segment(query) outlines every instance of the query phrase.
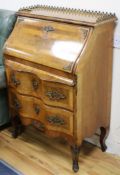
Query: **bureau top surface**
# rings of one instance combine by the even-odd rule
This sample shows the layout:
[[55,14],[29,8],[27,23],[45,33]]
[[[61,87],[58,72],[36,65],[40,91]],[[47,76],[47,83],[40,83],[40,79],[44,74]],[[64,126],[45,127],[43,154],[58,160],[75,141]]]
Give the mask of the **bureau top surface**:
[[99,25],[100,23],[107,22],[111,20],[115,20],[116,18],[115,14],[102,12],[92,11],[82,10],[78,9],[74,9],[50,6],[36,5],[37,6],[32,6],[23,8],[19,10],[18,15],[27,16],[35,17],[37,18],[41,18],[45,19],[47,16],[47,19],[55,20],[59,21],[63,21],[75,23],[82,24],[86,25],[91,26]]

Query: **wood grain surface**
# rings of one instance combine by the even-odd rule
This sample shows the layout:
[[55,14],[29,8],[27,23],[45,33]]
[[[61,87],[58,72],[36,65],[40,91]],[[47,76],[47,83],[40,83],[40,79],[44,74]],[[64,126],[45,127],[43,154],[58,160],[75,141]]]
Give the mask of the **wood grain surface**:
[[100,126],[102,126],[106,128],[109,127],[110,119],[111,104],[111,100],[112,74],[112,67],[113,49],[112,47],[114,23],[109,23],[111,24],[102,24],[104,25],[94,29],[94,31],[89,39],[86,47],[78,61],[78,65],[77,63],[75,69],[77,76],[77,96],[76,103],[77,101],[76,108],[76,120],[77,120],[75,128],[77,128],[78,143],[81,143],[82,138],[89,137],[91,137]]
[[[103,15],[86,12],[87,14],[82,16],[88,21],[88,25],[81,25],[69,23],[57,22],[50,20],[36,19],[36,15],[32,18],[23,16],[18,16],[14,30],[7,41],[4,48],[6,72],[7,74],[7,81],[9,97],[9,104],[11,111],[12,120],[14,124],[14,135],[17,136],[17,131],[21,127],[18,125],[22,122],[16,122],[20,119],[25,126],[37,121],[39,122],[34,124],[40,127],[40,122],[44,123],[46,130],[45,135],[60,137],[67,139],[71,146],[73,161],[73,168],[76,173],[79,169],[78,162],[80,147],[84,138],[92,136],[100,126],[101,130],[100,141],[102,151],[106,150],[105,142],[106,131],[109,126],[110,121],[111,97],[112,78],[113,36],[116,18],[115,15]],[[95,26],[89,24],[91,20],[95,20]],[[93,16],[89,16],[91,13]]]
[[[60,70],[68,72],[71,72],[75,62],[79,55],[82,50],[87,38],[89,32],[89,28],[87,27],[78,26],[74,25],[70,25],[62,23],[55,22],[43,20],[39,20],[30,18],[18,17],[14,30],[7,42],[5,48],[5,53],[16,57],[20,57],[21,59],[30,61],[39,64],[54,68]],[[51,30],[49,31],[45,31],[48,26]]]
[[[14,62],[9,60],[6,60],[5,62],[6,66],[6,70],[8,85],[9,86],[15,89],[15,91],[21,94],[25,95],[29,95],[42,99],[43,102],[48,105],[56,106],[68,109],[69,110],[73,111],[73,106],[74,90],[73,86],[75,82],[74,81],[74,80],[61,76],[49,73],[32,67],[17,63]],[[52,96],[51,97],[47,94],[51,92],[52,94]],[[16,81],[19,81],[19,84],[17,85],[16,86]],[[55,94],[57,99],[54,98]],[[63,98],[61,97],[62,95],[63,97]],[[57,97],[58,94],[58,99]],[[53,99],[52,97],[53,95]]]

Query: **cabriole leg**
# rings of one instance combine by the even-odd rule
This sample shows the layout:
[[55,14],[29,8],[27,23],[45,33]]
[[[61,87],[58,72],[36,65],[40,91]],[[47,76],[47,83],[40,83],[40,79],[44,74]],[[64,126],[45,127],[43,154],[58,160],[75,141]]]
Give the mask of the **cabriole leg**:
[[103,127],[100,127],[101,134],[100,135],[100,141],[101,149],[104,153],[106,151],[107,147],[105,143],[106,133],[107,133],[107,129]]
[[12,123],[13,129],[12,134],[13,138],[17,138],[24,130],[24,126],[22,124],[18,115],[14,116],[16,117],[12,117]]
[[79,166],[78,162],[79,160],[80,146],[74,145],[72,146],[71,147],[72,154],[73,164],[73,171],[76,172],[79,170]]

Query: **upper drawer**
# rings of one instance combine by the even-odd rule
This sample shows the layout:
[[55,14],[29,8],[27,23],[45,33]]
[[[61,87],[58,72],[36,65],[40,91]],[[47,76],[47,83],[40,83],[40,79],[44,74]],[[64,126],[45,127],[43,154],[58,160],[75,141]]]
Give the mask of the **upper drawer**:
[[[18,92],[21,94],[23,94],[36,97],[42,99],[43,102],[48,105],[52,106],[56,106],[68,109],[72,111],[73,109],[74,87],[63,84],[66,82],[65,81],[62,77],[56,78],[53,77],[55,76],[54,74],[52,79],[52,75],[48,74],[48,76],[46,76],[46,81],[45,78],[45,72],[41,70],[27,66],[22,65],[18,63],[17,62],[15,67],[14,65],[13,68],[9,63],[9,67],[7,62],[11,63],[13,65],[10,61],[6,61],[6,71],[7,75],[8,85],[12,87]],[[61,81],[63,83],[58,83]],[[19,66],[17,67],[17,63]],[[63,81],[61,80],[62,78],[63,80]],[[51,80],[50,78],[51,76]]]
[[19,17],[16,24],[14,29],[5,46],[5,53],[26,60],[50,67],[60,70],[68,72],[72,72],[73,67],[84,46],[86,40],[88,36],[89,31],[89,27],[78,26],[78,25],[67,24],[44,20],[29,18]]

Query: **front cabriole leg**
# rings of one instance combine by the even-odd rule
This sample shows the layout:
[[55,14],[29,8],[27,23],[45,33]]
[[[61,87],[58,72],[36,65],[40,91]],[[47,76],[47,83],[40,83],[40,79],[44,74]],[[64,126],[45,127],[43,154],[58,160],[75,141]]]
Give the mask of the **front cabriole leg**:
[[72,153],[73,165],[73,171],[76,172],[79,170],[79,164],[78,166],[79,156],[80,150],[80,146],[74,145],[72,145],[71,148]]
[[104,153],[106,151],[107,147],[105,143],[106,133],[107,133],[107,129],[103,127],[100,127],[101,134],[100,135],[100,141],[101,149]]
[[12,118],[12,123],[13,129],[12,134],[13,138],[17,138],[24,130],[24,126],[22,124],[18,115],[17,115],[13,117]]

